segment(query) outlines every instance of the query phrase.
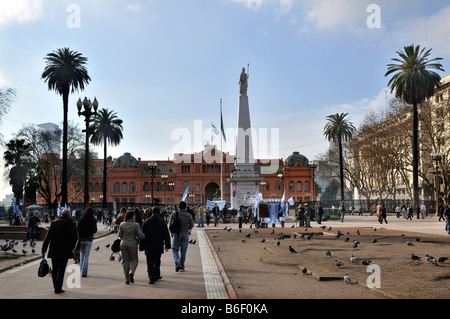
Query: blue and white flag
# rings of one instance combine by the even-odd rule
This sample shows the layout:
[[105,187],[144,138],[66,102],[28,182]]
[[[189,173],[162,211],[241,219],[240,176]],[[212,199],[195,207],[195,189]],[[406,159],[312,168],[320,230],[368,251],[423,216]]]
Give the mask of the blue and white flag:
[[182,201],[186,201],[185,200],[189,192],[190,184],[188,184],[188,186],[185,191],[182,198]]
[[226,138],[225,133],[223,122],[222,110],[222,106],[220,107],[221,115],[221,132],[225,142],[226,142]]
[[212,122],[211,124],[212,128],[214,134],[219,135],[220,132],[219,131]]
[[15,199],[13,199],[12,204],[13,208],[13,212],[15,216],[18,216],[18,205],[16,205]]
[[282,204],[285,200],[285,194],[286,196],[285,191],[284,189],[283,195],[281,199]]
[[288,200],[288,202],[290,206],[294,206],[295,204],[294,198],[292,197],[291,196]]

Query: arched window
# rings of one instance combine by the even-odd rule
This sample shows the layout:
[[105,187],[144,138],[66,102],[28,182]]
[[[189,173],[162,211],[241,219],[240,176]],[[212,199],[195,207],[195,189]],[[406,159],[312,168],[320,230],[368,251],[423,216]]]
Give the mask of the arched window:
[[304,184],[305,188],[305,191],[308,192],[309,190],[309,183],[307,180]]
[[119,182],[115,182],[114,187],[114,191],[115,193],[119,193],[120,191],[120,186]]
[[292,192],[294,191],[294,183],[295,182],[291,181],[289,183],[289,191]]
[[143,191],[146,192],[150,191],[150,184],[148,182],[144,182],[143,187]]
[[158,192],[162,191],[162,186],[160,182],[157,182],[155,186],[155,190]]
[[127,184],[128,183],[124,182],[122,184],[122,193],[127,193],[128,189],[127,191]]
[[297,181],[297,191],[300,192],[302,191],[302,182],[301,181]]
[[135,191],[135,184],[136,183],[132,182],[130,184],[130,193],[134,193]]

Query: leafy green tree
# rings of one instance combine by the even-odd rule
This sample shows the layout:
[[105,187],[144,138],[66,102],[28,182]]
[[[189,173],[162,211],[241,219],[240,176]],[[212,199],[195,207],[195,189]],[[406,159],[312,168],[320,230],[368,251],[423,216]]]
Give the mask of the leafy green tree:
[[26,176],[26,169],[23,165],[24,157],[30,156],[31,146],[22,139],[18,139],[16,140],[11,140],[6,144],[7,150],[3,153],[3,158],[5,162],[5,168],[11,167],[9,174],[10,181],[10,185],[12,186],[13,193],[17,203],[22,199]]

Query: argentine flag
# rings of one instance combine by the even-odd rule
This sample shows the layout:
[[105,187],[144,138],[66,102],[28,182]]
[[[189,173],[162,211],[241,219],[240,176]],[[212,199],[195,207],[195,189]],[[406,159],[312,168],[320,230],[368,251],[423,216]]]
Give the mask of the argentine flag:
[[186,201],[185,200],[189,192],[190,184],[188,184],[188,186],[185,191],[182,198],[182,201]]
[[211,124],[212,128],[214,134],[219,135],[220,132],[219,131],[212,122]]

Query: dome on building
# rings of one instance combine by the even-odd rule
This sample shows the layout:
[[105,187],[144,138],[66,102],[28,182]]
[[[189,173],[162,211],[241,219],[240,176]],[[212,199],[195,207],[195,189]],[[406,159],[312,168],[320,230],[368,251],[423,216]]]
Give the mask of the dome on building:
[[136,158],[131,155],[131,153],[123,153],[125,154],[121,156],[116,159],[113,167],[116,168],[120,167],[124,164],[127,164],[128,167],[132,167],[134,168],[138,167],[138,162]]
[[304,156],[299,153],[300,152],[295,151],[295,152],[288,157],[287,157],[286,161],[286,165],[289,167],[295,166],[294,165],[298,162],[299,162],[304,166],[308,166],[309,164],[309,160]]

